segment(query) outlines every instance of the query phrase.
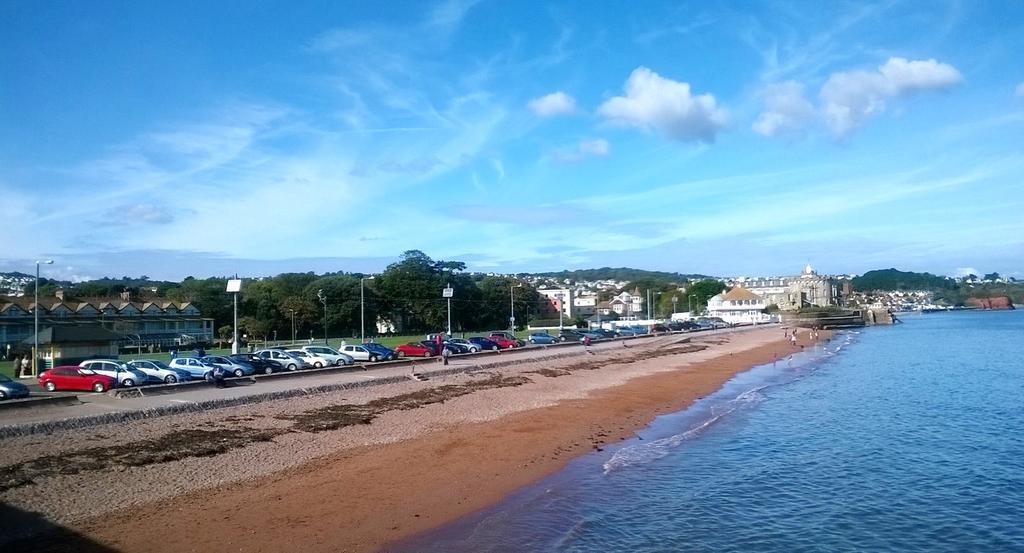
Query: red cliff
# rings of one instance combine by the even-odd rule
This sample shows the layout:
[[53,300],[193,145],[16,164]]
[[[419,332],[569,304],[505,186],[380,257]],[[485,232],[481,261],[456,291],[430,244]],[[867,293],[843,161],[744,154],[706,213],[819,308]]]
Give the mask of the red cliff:
[[983,309],[1002,310],[1011,310],[1015,308],[1009,297],[1003,296],[997,296],[999,297],[979,298],[969,298],[966,304]]

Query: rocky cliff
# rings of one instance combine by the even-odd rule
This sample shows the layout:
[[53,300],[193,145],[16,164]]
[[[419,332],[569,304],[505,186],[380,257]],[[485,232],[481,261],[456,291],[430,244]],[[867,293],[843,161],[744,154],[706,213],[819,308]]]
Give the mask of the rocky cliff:
[[977,307],[982,309],[1003,310],[1015,308],[1010,298],[1005,296],[996,296],[998,297],[978,298],[970,298],[966,301],[968,305]]

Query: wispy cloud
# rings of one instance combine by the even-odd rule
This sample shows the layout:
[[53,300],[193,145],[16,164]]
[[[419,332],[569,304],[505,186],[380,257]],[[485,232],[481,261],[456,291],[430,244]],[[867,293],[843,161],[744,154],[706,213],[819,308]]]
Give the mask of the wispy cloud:
[[576,103],[574,98],[561,91],[558,91],[532,100],[528,103],[528,107],[537,115],[541,117],[553,117],[561,115],[568,115],[573,114],[576,110]]

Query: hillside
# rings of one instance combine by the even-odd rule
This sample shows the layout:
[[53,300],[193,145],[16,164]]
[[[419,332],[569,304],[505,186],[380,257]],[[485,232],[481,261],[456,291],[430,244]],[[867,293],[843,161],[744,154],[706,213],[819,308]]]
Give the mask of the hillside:
[[956,288],[956,282],[950,278],[926,273],[900,271],[894,268],[878,270],[872,270],[852,279],[853,288],[858,291],[872,291],[879,290],[884,291],[907,290],[935,290]]

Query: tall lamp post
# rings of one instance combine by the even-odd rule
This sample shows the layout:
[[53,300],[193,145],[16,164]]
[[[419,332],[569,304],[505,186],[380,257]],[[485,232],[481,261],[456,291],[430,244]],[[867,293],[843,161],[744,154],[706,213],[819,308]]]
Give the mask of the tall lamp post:
[[678,296],[674,295],[673,295],[671,299],[673,308],[672,307],[673,315],[677,312],[677,308]]
[[515,332],[515,326],[514,303],[514,289],[523,285],[519,283],[517,284],[510,284],[510,331],[514,336]]
[[654,315],[654,318],[658,318],[659,312],[659,306],[658,304],[660,296],[663,293],[660,291],[658,291],[653,294],[654,303],[652,307]]
[[692,299],[694,296],[694,294],[690,294],[687,296],[688,300],[688,311],[690,314],[691,319],[693,317],[692,308]]
[[296,309],[289,309],[291,317],[291,342],[293,346],[296,341],[296,334],[295,317]]
[[238,354],[238,296],[241,286],[241,280],[236,278],[227,281],[226,291],[229,293],[233,293],[233,309],[234,315],[232,347],[232,354]]
[[373,280],[374,276],[372,275],[368,277],[362,277],[360,280],[360,304],[361,308],[360,317],[360,337],[361,343],[365,343],[365,305],[364,284],[366,280]]
[[447,319],[447,334],[448,338],[452,338],[451,311],[451,300],[454,291],[449,282],[443,290],[443,296],[447,301],[448,318]]
[[[39,295],[38,291],[40,274],[40,264],[52,265],[55,262],[52,260],[46,260],[42,261],[36,261],[36,268],[35,287],[34,292],[35,296],[34,313],[34,327],[35,333],[32,366],[32,370],[33,376],[39,373],[37,363],[39,356]],[[16,366],[16,374],[21,374],[17,370]]]
[[563,313],[564,315],[563,300],[564,294],[560,292],[557,296],[559,299],[559,305],[558,303],[559,311],[559,331],[563,330]]
[[323,305],[324,309],[324,323],[325,341],[325,345],[329,346],[328,339],[327,306],[327,298],[322,289],[319,289],[317,295],[318,299],[320,300]]

